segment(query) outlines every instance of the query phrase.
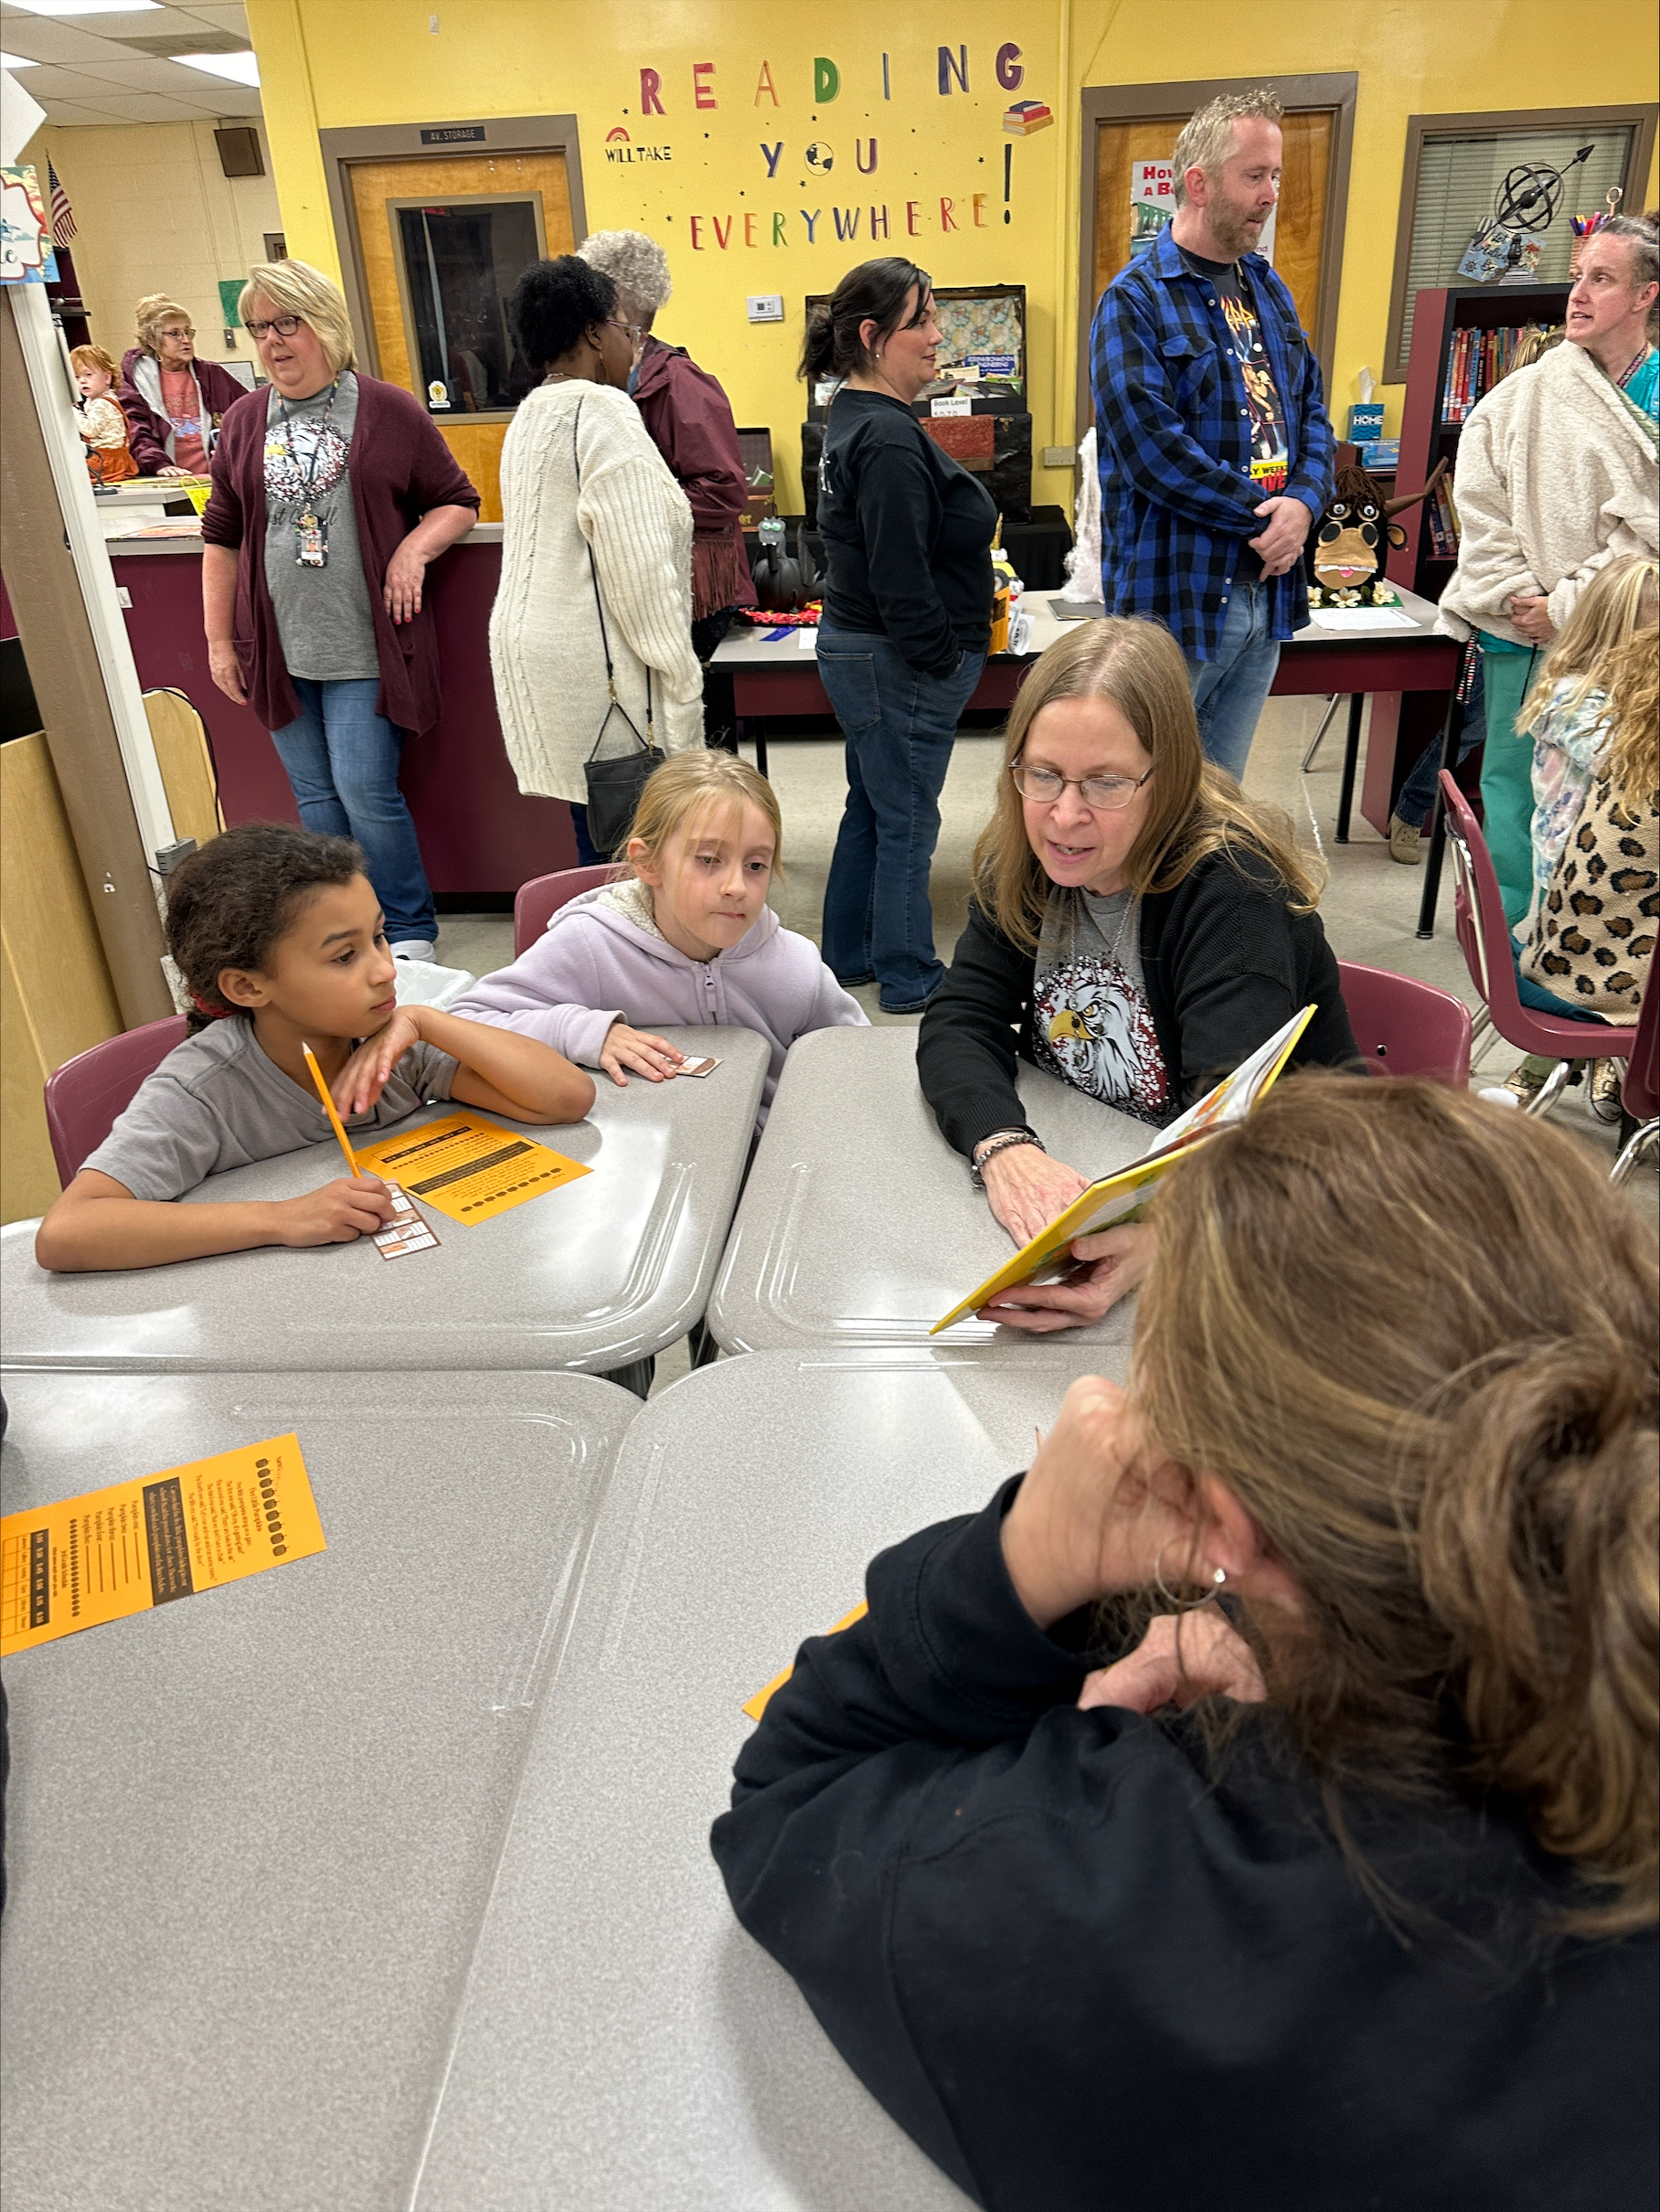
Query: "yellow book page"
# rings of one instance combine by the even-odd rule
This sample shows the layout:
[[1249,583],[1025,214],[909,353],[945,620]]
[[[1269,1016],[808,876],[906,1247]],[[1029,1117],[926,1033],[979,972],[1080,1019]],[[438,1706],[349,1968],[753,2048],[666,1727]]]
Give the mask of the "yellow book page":
[[410,1197],[424,1201],[453,1220],[469,1225],[492,1218],[592,1172],[588,1167],[556,1153],[516,1131],[469,1111],[420,1125],[371,1146],[355,1147],[360,1171],[399,1181]]
[[1274,1082],[1316,1009],[1310,1004],[1163,1133],[1149,1154],[1116,1174],[1095,1181],[1060,1215],[930,1329],[934,1335],[974,1313],[1006,1290],[1030,1280],[1076,1238],[1120,1224],[1134,1217],[1167,1170],[1216,1128],[1250,1111]]
[[[795,1666],[791,1663],[766,1686],[743,1704],[741,1710],[751,1719],[760,1721],[771,1697],[792,1678]],[[867,1601],[860,1601],[855,1608],[835,1622],[826,1633],[833,1634],[839,1633],[864,1617],[868,1610]]]
[[137,1479],[0,1519],[0,1657],[327,1549],[296,1435],[291,1433],[200,1460],[149,1478]]

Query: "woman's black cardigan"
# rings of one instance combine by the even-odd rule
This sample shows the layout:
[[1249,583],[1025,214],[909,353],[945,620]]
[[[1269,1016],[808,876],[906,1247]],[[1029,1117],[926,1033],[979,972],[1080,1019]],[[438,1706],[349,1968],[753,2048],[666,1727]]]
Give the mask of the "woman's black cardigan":
[[[1335,962],[1317,914],[1293,912],[1282,880],[1269,860],[1247,847],[1204,858],[1172,891],[1146,893],[1140,904],[1140,945],[1145,994],[1168,1075],[1172,1117],[1248,1057],[1304,1005],[1314,1002],[1317,1010],[1292,1055],[1292,1064],[1346,1066],[1358,1059]],[[923,1091],[949,1143],[964,1154],[994,1131],[1029,1126],[1016,1087],[1016,1059],[1036,1060],[1031,1023],[1035,960],[994,924],[974,900],[948,973],[922,1017],[916,1060]]]

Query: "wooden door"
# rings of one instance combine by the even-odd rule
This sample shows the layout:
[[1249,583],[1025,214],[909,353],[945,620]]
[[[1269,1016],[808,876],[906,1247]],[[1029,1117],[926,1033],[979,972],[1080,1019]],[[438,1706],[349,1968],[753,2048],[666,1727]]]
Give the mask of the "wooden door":
[[[1283,166],[1272,261],[1293,295],[1304,329],[1313,337],[1319,326],[1320,284],[1335,117],[1332,110],[1288,112],[1283,123]],[[1096,124],[1094,294],[1090,310],[1129,258],[1131,167],[1138,160],[1168,160],[1187,113],[1174,116],[1117,120]]]
[[[400,282],[396,208],[428,195],[436,202],[490,197],[539,196],[542,253],[550,258],[570,253],[575,243],[565,157],[562,152],[433,154],[412,159],[352,163],[348,168],[366,294],[369,303],[377,374],[419,395],[421,390],[411,357],[406,298]],[[501,414],[478,420],[434,416],[442,433],[481,495],[481,521],[500,521],[499,460],[508,418]]]

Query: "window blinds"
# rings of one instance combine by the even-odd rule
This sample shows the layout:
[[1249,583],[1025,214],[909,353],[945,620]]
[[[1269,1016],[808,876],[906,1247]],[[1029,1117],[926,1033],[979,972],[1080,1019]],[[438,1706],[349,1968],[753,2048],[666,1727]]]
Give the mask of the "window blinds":
[[1464,137],[1426,137],[1422,143],[1399,353],[1403,364],[1409,358],[1415,297],[1419,289],[1460,283],[1457,265],[1473,237],[1491,220],[1498,189],[1507,171],[1520,164],[1564,169],[1582,144],[1595,144],[1590,158],[1568,175],[1559,212],[1541,238],[1542,257],[1535,275],[1538,282],[1567,282],[1573,234],[1569,216],[1603,210],[1608,189],[1623,184],[1631,148],[1631,126],[1507,132]]

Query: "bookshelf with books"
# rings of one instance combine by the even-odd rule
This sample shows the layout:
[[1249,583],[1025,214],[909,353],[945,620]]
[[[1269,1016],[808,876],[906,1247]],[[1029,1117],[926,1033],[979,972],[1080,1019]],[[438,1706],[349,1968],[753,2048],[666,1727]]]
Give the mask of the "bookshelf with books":
[[1427,287],[1416,295],[1396,484],[1398,491],[1410,494],[1424,484],[1440,458],[1449,461],[1449,474],[1434,495],[1401,515],[1408,543],[1389,555],[1386,570],[1392,582],[1438,601],[1456,562],[1458,522],[1451,476],[1462,428],[1471,410],[1508,368],[1526,329],[1560,324],[1570,287],[1563,283]]

